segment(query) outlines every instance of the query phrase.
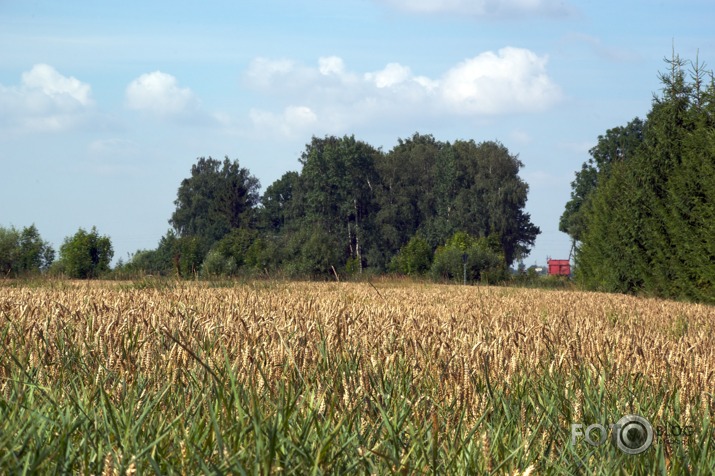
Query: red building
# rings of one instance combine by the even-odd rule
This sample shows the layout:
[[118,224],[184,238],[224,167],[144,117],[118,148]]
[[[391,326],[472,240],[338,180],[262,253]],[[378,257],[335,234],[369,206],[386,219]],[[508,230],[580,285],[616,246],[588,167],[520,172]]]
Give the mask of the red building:
[[567,259],[553,259],[549,258],[547,261],[548,265],[548,275],[555,275],[570,276],[571,272],[570,267],[570,261]]

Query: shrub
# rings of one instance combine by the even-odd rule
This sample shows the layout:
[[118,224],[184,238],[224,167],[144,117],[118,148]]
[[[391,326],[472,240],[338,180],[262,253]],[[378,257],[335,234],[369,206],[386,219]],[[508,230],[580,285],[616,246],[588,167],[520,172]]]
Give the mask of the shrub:
[[389,266],[390,271],[408,275],[420,274],[424,274],[429,270],[432,263],[432,249],[426,240],[418,236],[413,236],[407,244],[401,248],[397,254],[392,259]]
[[106,236],[100,236],[95,227],[89,233],[80,228],[74,236],[66,238],[60,249],[60,257],[61,265],[57,267],[70,277],[82,279],[95,278],[104,273],[109,271],[109,265],[113,256],[113,250],[110,238]]
[[463,279],[465,260],[466,256],[466,277],[468,281],[476,281],[481,280],[489,282],[496,282],[506,279],[506,266],[503,256],[493,250],[493,246],[487,238],[474,238],[463,232],[457,232],[447,243],[436,250],[430,273],[434,279],[442,280]]
[[17,276],[21,274],[31,274],[46,271],[54,261],[55,251],[47,242],[42,239],[34,224],[29,227],[25,227],[21,232],[12,227],[8,229],[0,227],[0,275],[5,276],[10,275]]
[[227,276],[237,274],[238,266],[234,257],[230,256],[228,257],[224,255],[217,249],[212,249],[207,255],[201,267],[201,274],[206,277]]

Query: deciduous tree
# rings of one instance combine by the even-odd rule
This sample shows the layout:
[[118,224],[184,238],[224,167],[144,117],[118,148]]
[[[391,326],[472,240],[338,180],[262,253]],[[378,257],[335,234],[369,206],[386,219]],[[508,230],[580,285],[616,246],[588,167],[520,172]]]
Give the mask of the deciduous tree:
[[109,266],[114,253],[110,238],[106,236],[100,236],[97,230],[94,226],[89,233],[81,228],[71,237],[67,237],[60,248],[60,261],[61,268],[69,277],[83,279],[99,277],[103,273],[109,271]]

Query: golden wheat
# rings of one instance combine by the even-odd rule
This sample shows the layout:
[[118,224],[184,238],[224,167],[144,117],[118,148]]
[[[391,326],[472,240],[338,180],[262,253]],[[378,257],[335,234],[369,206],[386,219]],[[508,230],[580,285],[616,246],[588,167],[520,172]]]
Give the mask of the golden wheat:
[[[27,370],[37,372],[37,382],[50,387],[64,369],[55,364],[74,351],[113,399],[122,398],[122,387],[142,375],[158,387],[170,381],[180,385],[189,373],[207,371],[229,361],[240,383],[273,389],[287,367],[305,373],[315,369],[321,360],[320,341],[336,354],[356,352],[361,368],[334,383],[334,388],[315,388],[310,404],[324,410],[326,395],[337,395],[347,408],[373,392],[369,372],[387,368],[399,361],[410,368],[415,382],[437,382],[438,394],[425,396],[424,408],[428,408],[428,399],[453,398],[476,414],[484,407],[484,395],[474,388],[496,382],[508,385],[514,377],[535,372],[568,373],[580,366],[590,368],[604,382],[621,378],[668,379],[678,385],[681,404],[713,408],[710,396],[715,368],[715,309],[709,306],[604,294],[503,288],[379,284],[379,292],[373,285],[348,283],[263,283],[216,289],[197,283],[180,283],[169,289],[134,289],[113,284],[76,284],[58,289],[0,288],[0,321],[4,321],[3,349],[13,351]],[[582,396],[578,388],[563,388],[574,400],[576,414],[580,416]],[[0,374],[0,385],[9,376]]]

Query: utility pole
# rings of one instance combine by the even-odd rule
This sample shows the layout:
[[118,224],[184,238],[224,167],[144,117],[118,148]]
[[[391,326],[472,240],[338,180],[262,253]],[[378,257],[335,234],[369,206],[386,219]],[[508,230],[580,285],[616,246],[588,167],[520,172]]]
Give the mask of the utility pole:
[[468,255],[465,251],[462,255],[463,267],[463,282],[466,287],[467,281],[467,265]]

